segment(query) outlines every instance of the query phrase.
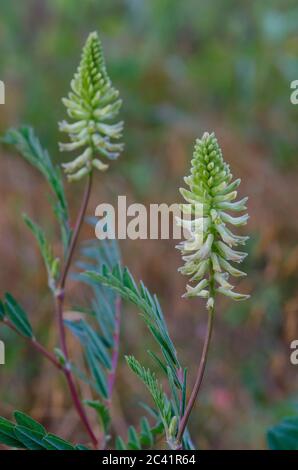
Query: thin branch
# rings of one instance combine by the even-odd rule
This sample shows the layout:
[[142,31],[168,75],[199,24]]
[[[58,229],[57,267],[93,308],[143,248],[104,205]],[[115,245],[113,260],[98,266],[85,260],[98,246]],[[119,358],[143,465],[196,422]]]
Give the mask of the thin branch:
[[21,334],[7,318],[5,318],[1,321],[7,326],[17,334],[23,338],[29,341],[32,346],[38,351],[46,358],[57,368],[61,370],[63,370],[63,366],[59,363],[55,356],[50,352],[40,343],[34,338],[29,338]]
[[85,190],[81,207],[78,214],[70,245],[61,276],[56,297],[56,311],[60,342],[60,346],[66,361],[66,366],[63,370],[65,376],[68,384],[73,402],[79,416],[87,432],[88,433],[95,448],[98,446],[98,441],[91,427],[86,413],[79,397],[79,394],[75,384],[71,370],[69,366],[69,356],[66,338],[66,335],[63,316],[64,298],[65,297],[64,293],[67,277],[81,228],[86,212],[90,196],[92,183],[92,173],[89,173],[87,185]]
[[199,366],[195,383],[189,400],[184,414],[180,422],[179,428],[177,436],[177,444],[181,446],[181,441],[191,413],[196,401],[198,393],[200,389],[202,382],[205,370],[208,353],[212,332],[214,313],[214,308],[210,308],[208,311],[208,325],[206,334],[201,358]]
[[87,186],[86,186],[80,210],[78,214],[76,222],[71,239],[71,241],[67,256],[65,261],[60,280],[59,285],[60,289],[64,289],[68,273],[71,263],[74,252],[76,246],[80,231],[86,212],[90,196],[92,184],[92,173],[89,173],[88,177]]

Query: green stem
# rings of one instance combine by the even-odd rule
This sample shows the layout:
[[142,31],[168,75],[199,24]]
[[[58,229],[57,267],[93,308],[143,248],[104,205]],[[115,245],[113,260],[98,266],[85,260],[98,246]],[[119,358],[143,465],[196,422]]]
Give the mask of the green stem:
[[210,276],[210,294],[209,298],[213,299],[212,305],[209,306],[208,311],[208,325],[205,338],[204,343],[203,349],[200,361],[194,386],[190,397],[184,414],[180,422],[177,437],[177,449],[181,448],[181,444],[183,436],[185,430],[191,413],[193,409],[203,380],[208,354],[213,327],[214,311],[214,282],[212,274]]

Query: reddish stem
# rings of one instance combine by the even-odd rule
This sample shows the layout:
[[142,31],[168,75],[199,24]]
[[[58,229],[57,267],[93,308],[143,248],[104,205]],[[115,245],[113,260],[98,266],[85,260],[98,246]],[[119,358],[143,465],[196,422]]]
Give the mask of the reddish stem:
[[76,222],[67,256],[64,264],[56,296],[56,309],[58,326],[60,342],[60,346],[66,361],[66,366],[63,370],[65,376],[68,384],[73,402],[79,416],[95,448],[97,448],[98,440],[93,432],[87,416],[80,399],[78,391],[75,385],[72,373],[69,366],[69,356],[66,338],[66,335],[63,316],[64,298],[64,294],[67,277],[81,228],[86,212],[91,190],[92,182],[92,172],[88,176],[88,182],[84,194],[82,203]]
[[34,348],[38,351],[45,357],[57,368],[61,370],[63,370],[63,366],[59,363],[55,356],[50,352],[41,344],[34,338],[29,338],[22,335],[7,318],[4,318],[3,321],[9,328],[15,332],[20,336],[23,338],[28,340]]
[[177,449],[181,449],[181,443],[185,429],[187,425],[189,418],[196,401],[198,393],[200,389],[204,375],[207,359],[210,342],[212,332],[214,312],[213,309],[208,309],[208,325],[206,334],[204,342],[203,350],[199,366],[195,383],[189,400],[184,414],[181,420],[177,436]]

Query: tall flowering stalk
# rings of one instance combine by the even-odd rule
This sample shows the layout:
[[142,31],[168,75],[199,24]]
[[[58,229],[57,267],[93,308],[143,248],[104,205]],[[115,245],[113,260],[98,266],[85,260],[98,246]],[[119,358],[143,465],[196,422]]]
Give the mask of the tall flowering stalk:
[[188,205],[182,205],[182,211],[195,213],[197,204],[202,205],[202,216],[192,221],[181,219],[180,224],[190,232],[190,238],[180,243],[177,248],[182,251],[182,258],[185,263],[180,269],[181,273],[190,277],[190,281],[196,285],[187,285],[184,297],[201,297],[207,299],[207,307],[209,314],[209,322],[198,372],[195,384],[185,412],[181,420],[177,440],[179,446],[203,378],[212,329],[214,313],[215,297],[217,293],[222,294],[238,301],[248,299],[248,295],[235,292],[230,280],[230,276],[238,277],[246,275],[234,266],[230,262],[241,263],[247,254],[236,249],[239,245],[244,245],[248,237],[234,234],[228,227],[246,225],[248,218],[248,214],[236,216],[229,214],[245,211],[247,198],[236,201],[237,195],[237,189],[240,184],[240,179],[233,180],[229,165],[224,161],[222,153],[214,134],[205,132],[201,139],[197,139],[191,163],[191,175],[185,178],[185,182],[190,189],[181,188],[180,191]]
[[[119,98],[119,92],[112,87],[111,81],[107,73],[101,45],[97,32],[89,33],[84,49],[79,66],[70,84],[71,88],[68,98],[64,98],[63,102],[67,109],[67,113],[73,122],[62,121],[59,125],[60,130],[68,134],[70,139],[70,143],[60,143],[60,150],[72,151],[80,149],[80,155],[70,162],[62,165],[69,181],[75,181],[87,176],[87,182],[80,210],[77,217],[68,252],[65,260],[56,294],[56,307],[61,349],[66,361],[69,362],[69,356],[66,338],[63,313],[66,281],[82,224],[86,213],[91,191],[93,169],[106,170],[109,166],[98,158],[98,154],[110,159],[116,159],[123,148],[123,144],[113,142],[114,139],[120,139],[123,126],[123,122],[111,123],[117,115],[121,106],[122,102]],[[67,368],[65,372],[71,394],[78,413],[88,432],[94,445],[98,446],[98,441],[92,429],[79,397],[72,375],[71,370]],[[120,305],[118,301],[117,314],[120,315]]]

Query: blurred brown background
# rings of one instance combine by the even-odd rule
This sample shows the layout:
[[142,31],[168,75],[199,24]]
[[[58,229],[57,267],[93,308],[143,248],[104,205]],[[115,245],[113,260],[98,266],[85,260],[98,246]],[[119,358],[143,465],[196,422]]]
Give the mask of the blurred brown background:
[[[130,202],[177,202],[183,176],[188,172],[194,139],[206,130],[215,132],[235,176],[242,178],[241,195],[249,195],[249,255],[245,265],[248,275],[238,288],[252,294],[249,302],[233,304],[229,301],[219,301],[210,358],[200,399],[191,420],[192,436],[200,448],[227,449],[265,448],[265,430],[284,416],[292,413],[297,403],[297,367],[290,364],[290,342],[298,337],[298,244],[297,125],[298,107],[290,103],[290,82],[298,78],[298,3],[290,0],[248,1],[142,0],[109,0],[76,2],[72,0],[1,0],[0,39],[0,78],[6,84],[6,105],[1,105],[0,130],[23,123],[32,125],[57,162],[66,157],[59,153],[57,143],[60,139],[56,123],[66,115],[60,100],[68,91],[70,79],[78,63],[81,47],[89,31],[98,30],[103,43],[109,72],[124,101],[122,114],[125,121],[125,152],[105,176],[97,175],[89,211],[90,216],[99,202],[115,202],[118,194],[126,194]],[[38,337],[51,348],[55,345],[56,335],[53,325],[53,307],[44,272],[33,238],[22,222],[21,213],[26,212],[46,228],[58,245],[58,233],[48,203],[48,189],[39,175],[20,158],[2,147],[0,161],[1,295],[8,289],[26,306]],[[28,412],[51,430],[67,438],[84,439],[62,378],[25,343],[1,327],[0,336],[6,343],[6,365],[0,368],[0,414],[9,417],[15,408]],[[174,241],[122,241],[121,246],[124,262],[129,265],[134,276],[143,280],[153,292],[158,293],[174,340],[183,363],[189,365],[189,378],[194,377],[206,324],[203,302],[181,300],[186,280],[176,272],[181,263]],[[115,430],[123,435],[128,424],[137,423],[142,411],[137,402],[148,395],[126,367],[122,354],[113,406]],[[150,362],[146,352],[152,341],[135,311],[126,305],[124,310],[121,353],[134,353],[145,363]],[[74,184],[66,188],[73,217],[80,202],[81,184]],[[85,299],[73,282],[68,299]],[[79,356],[76,343],[72,343],[73,354]],[[94,236],[86,228],[82,238]]]

